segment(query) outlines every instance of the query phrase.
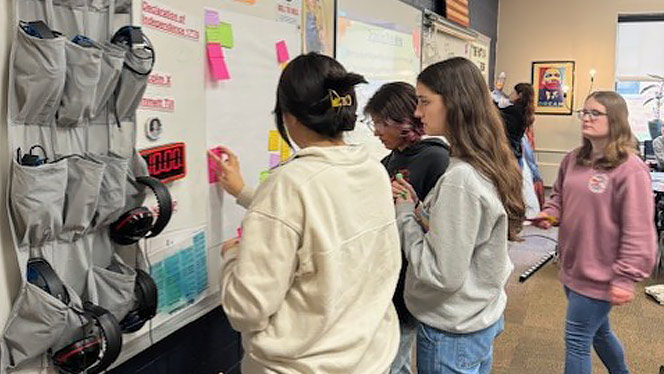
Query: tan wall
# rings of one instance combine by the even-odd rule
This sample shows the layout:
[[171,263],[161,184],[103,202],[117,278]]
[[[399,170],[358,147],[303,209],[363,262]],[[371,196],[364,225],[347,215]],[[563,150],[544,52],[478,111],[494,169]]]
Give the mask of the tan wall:
[[[506,89],[520,82],[531,82],[531,62],[541,60],[575,60],[574,109],[581,107],[590,87],[589,69],[593,68],[597,70],[594,89],[611,90],[614,86],[614,69],[617,19],[619,14],[644,13],[664,13],[664,0],[559,0],[554,2],[542,0],[500,0],[499,9],[496,72],[504,71],[507,75]],[[581,143],[579,121],[575,116],[565,116],[537,115],[535,126],[537,155],[546,185],[551,185],[555,180],[558,165],[564,154]]]

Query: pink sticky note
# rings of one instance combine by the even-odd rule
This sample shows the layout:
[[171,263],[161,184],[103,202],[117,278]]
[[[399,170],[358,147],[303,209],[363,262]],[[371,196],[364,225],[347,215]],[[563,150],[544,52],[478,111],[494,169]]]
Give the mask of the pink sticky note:
[[219,25],[220,23],[218,13],[215,11],[209,10],[205,10],[205,24],[208,25]]
[[241,238],[242,236],[242,227],[238,227],[237,230],[237,238]]
[[210,67],[211,71],[212,78],[215,80],[226,80],[230,79],[230,75],[226,64],[224,58],[209,58]]
[[281,160],[280,158],[280,154],[271,153],[270,155],[269,162],[269,168],[273,168],[279,165]]
[[287,46],[285,41],[282,40],[276,43],[277,61],[280,63],[284,62],[289,60],[289,55]]
[[223,51],[220,44],[216,43],[207,43],[206,46],[207,54],[208,58],[224,58]]
[[[218,178],[216,170],[218,170],[218,169],[215,163],[209,155],[208,156],[208,179],[210,184],[218,182]],[[221,158],[222,156],[222,151],[220,147],[216,147],[211,149],[210,148],[210,152]]]

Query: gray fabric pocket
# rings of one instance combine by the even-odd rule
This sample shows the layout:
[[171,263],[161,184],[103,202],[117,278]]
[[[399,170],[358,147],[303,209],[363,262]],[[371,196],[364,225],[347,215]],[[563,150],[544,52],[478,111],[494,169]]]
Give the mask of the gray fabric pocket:
[[49,125],[59,106],[65,82],[65,38],[61,36],[51,39],[42,39],[30,36],[19,27],[13,47],[12,73],[13,77],[9,98],[9,106],[10,120],[15,124],[26,124]]
[[126,184],[127,186],[128,160],[113,156],[95,155],[89,154],[88,157],[99,162],[103,162],[106,166],[102,180],[98,203],[93,223],[93,227],[101,227],[109,225],[117,219],[124,211]]
[[95,266],[93,268],[96,292],[96,304],[108,310],[120,321],[124,318],[129,311],[134,307],[135,301],[134,291],[136,274],[135,270],[129,267],[121,261],[117,255],[113,257],[111,265],[106,268]]
[[97,86],[97,90],[94,101],[93,108],[94,112],[93,117],[101,113],[103,108],[105,108],[115,89],[119,80],[124,60],[124,51],[122,48],[109,43],[103,44],[103,53],[99,80]]
[[77,156],[73,156],[66,159],[68,166],[66,196],[64,208],[64,219],[62,232],[60,238],[67,241],[74,241],[84,234],[90,225],[94,216],[97,206],[98,199],[105,167],[104,164]]
[[95,47],[84,47],[72,42],[67,41],[65,45],[66,57],[66,78],[60,107],[57,114],[57,124],[60,126],[76,126],[81,125],[83,121],[92,118],[93,105],[100,76],[102,49]]
[[7,345],[10,358],[11,367],[16,367],[45,353],[59,338],[67,326],[67,320],[70,308],[57,299],[33,284],[25,283],[15,304],[14,311],[7,324],[4,334],[4,338]]
[[65,194],[67,183],[68,166],[66,162],[59,162],[37,166],[23,166],[14,161],[12,165],[12,177],[10,193],[10,203],[18,240],[20,245],[30,244],[32,246],[36,246],[50,240],[54,240],[60,233],[63,225],[62,214],[64,208]]
[[145,49],[136,49],[126,52],[124,65],[116,90],[115,107],[115,111],[118,121],[121,121],[133,118],[136,110],[141,101],[147,85],[147,79],[152,67],[153,61],[152,53]]

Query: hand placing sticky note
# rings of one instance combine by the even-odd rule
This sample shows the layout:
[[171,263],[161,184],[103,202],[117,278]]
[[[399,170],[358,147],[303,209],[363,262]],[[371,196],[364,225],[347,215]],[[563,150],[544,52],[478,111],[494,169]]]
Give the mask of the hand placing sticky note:
[[[217,176],[218,167],[213,159],[208,154],[208,178],[209,184],[217,183],[218,179],[218,174]],[[209,151],[215,155],[220,158],[222,157],[222,152],[221,147],[216,147],[209,150]]]
[[289,60],[289,55],[287,46],[285,41],[283,40],[280,41],[276,43],[277,60],[280,64]]
[[212,10],[205,10],[205,24],[208,25],[219,25],[220,21],[219,22],[219,17],[217,12]]

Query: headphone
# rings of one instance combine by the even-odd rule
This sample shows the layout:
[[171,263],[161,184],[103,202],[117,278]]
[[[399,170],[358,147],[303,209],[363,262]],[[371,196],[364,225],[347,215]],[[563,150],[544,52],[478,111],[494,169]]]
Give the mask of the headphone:
[[56,352],[52,356],[53,363],[61,374],[76,374],[80,373],[93,374],[101,373],[106,369],[116,360],[120,353],[122,346],[122,336],[119,324],[113,315],[108,310],[88,302],[83,303],[84,314],[93,324],[97,331],[91,335],[85,337],[72,343]]
[[[94,332],[82,339],[76,341],[59,350],[52,355],[52,359],[59,372],[63,374],[76,374],[84,372],[90,374],[100,373],[110,366],[119,356],[122,346],[122,336],[119,324],[108,310],[86,301],[83,305],[83,314],[96,328]],[[27,280],[61,301],[66,305],[69,305],[70,297],[64,285],[48,262],[42,258],[37,257],[29,260],[28,265]]]
[[127,314],[120,322],[120,327],[123,333],[132,333],[141,329],[145,323],[156,315],[158,303],[157,290],[156,284],[150,275],[141,269],[136,269],[135,293],[136,301],[136,307]]
[[[155,59],[155,53],[151,42],[142,31],[140,26],[127,25],[120,28],[111,38],[111,43],[122,46],[129,47],[130,53],[140,60],[151,60],[149,71],[138,71],[135,67],[131,66],[125,62],[123,66],[138,75],[142,76],[149,75],[154,67]],[[141,57],[134,52],[134,49],[142,49],[148,52],[149,56],[147,57]]]
[[137,242],[143,238],[151,238],[157,236],[167,225],[172,215],[172,201],[170,193],[167,187],[157,179],[149,176],[137,177],[136,182],[150,188],[156,198],[158,205],[158,214],[155,221],[154,215],[150,209],[143,206],[135,208],[121,215],[115,222],[110,225],[110,236],[113,241],[121,245],[129,245]]

